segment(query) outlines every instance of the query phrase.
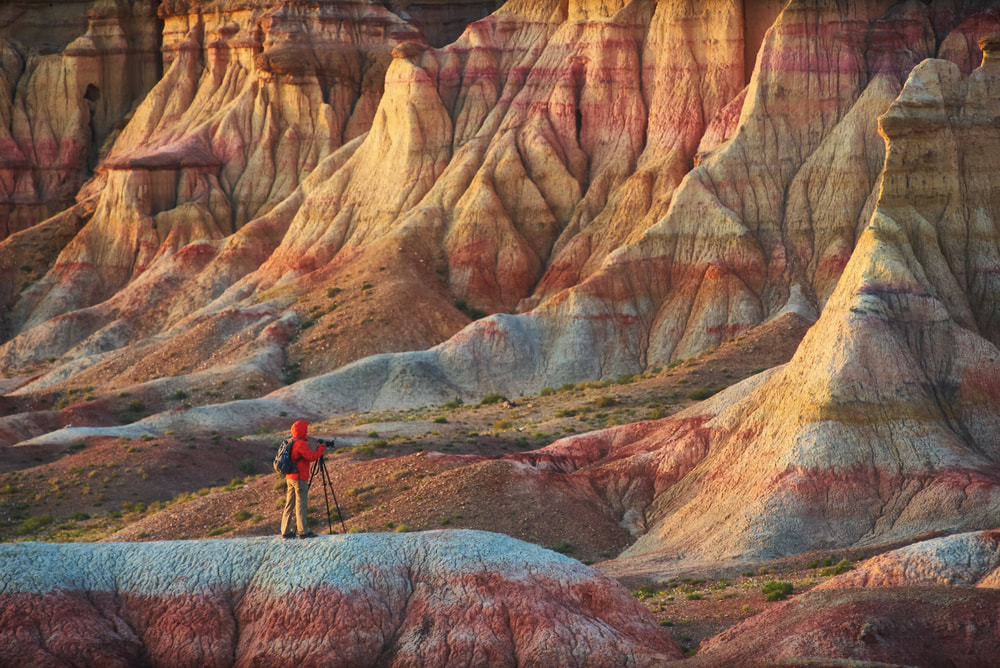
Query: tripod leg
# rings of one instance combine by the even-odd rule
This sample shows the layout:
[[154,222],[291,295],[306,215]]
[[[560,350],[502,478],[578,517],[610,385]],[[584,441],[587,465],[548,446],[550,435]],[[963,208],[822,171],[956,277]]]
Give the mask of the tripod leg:
[[325,465],[321,457],[319,461],[322,474],[324,478],[324,495],[327,513],[326,514],[328,522],[328,533],[332,535],[332,525],[330,515],[329,499],[327,493],[329,478]]
[[336,497],[333,485],[329,478],[329,474],[327,472],[327,480],[329,484],[331,494],[333,497],[338,514],[342,527],[343,533],[347,534],[346,526],[344,521],[343,514],[340,507]]
[[322,473],[324,481],[324,489],[329,489],[330,493],[333,497],[336,509],[337,509],[343,532],[345,534],[347,533],[346,526],[344,521],[343,514],[336,497],[333,483],[325,463],[325,459],[321,458],[320,460]]

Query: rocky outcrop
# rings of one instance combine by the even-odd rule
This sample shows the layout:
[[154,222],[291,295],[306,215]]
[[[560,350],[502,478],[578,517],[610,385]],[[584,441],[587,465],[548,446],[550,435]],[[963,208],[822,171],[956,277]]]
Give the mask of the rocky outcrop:
[[[154,2],[139,0],[135,2],[66,2],[57,6],[17,1],[7,3],[0,24],[0,240],[72,205],[78,192],[115,136],[133,105],[151,89],[160,75],[159,53],[160,31]],[[29,265],[35,272],[49,264],[36,256]]]
[[[99,167],[99,176],[87,187],[97,207],[84,228],[58,255],[47,274],[21,293],[8,317],[9,330],[28,334],[3,353],[7,369],[36,364],[41,358],[28,350],[45,350],[93,365],[93,355],[137,343],[181,319],[233,281],[265,258],[290,222],[289,207],[275,209],[317,165],[344,142],[368,130],[382,91],[384,73],[394,44],[416,34],[401,19],[379,7],[355,2],[322,2],[302,14],[292,6],[234,2],[208,5],[162,4],[164,75],[143,101]],[[272,307],[264,317],[244,316],[252,327],[265,327],[277,320]],[[240,250],[211,265],[228,240],[229,248]],[[241,238],[233,236],[252,219],[258,221]]]
[[[975,12],[971,6],[941,17],[928,8],[859,3],[846,14],[805,2],[781,8],[764,2],[748,24],[739,3],[510,2],[440,50],[428,49],[397,14],[346,1],[320,3],[304,16],[285,7],[223,3],[197,10],[179,2],[163,5],[166,74],[138,110],[102,166],[104,188],[94,218],[44,278],[17,299],[9,329],[26,340],[0,353],[11,369],[39,363],[30,349],[60,350],[72,360],[107,346],[103,328],[115,322],[129,344],[189,328],[227,310],[266,300],[274,314],[300,301],[331,334],[312,334],[289,349],[309,376],[378,351],[428,348],[452,335],[474,314],[534,310],[520,329],[539,332],[533,341],[510,340],[530,368],[537,348],[543,385],[620,374],[688,355],[758,323],[792,300],[820,306],[844,264],[882,161],[873,119],[890,101],[909,68],[935,47],[934,30],[947,31]],[[135,285],[180,270],[190,277],[153,305]],[[325,293],[384,285],[373,305],[348,293],[331,305]],[[812,65],[820,85],[807,86],[806,100],[780,92],[799,89]],[[174,256],[196,244],[200,263],[178,266]],[[747,64],[761,43],[755,74],[746,88]],[[736,187],[750,166],[755,193]],[[471,335],[491,348],[492,325]],[[799,139],[779,144],[767,140],[789,130]],[[95,306],[84,324],[72,311]],[[101,304],[113,295],[125,304],[113,309]],[[808,183],[844,183],[819,192]],[[761,45],[762,25],[777,20]],[[789,194],[768,202],[769,191]]]
[[[14,295],[0,361],[6,371],[37,374],[16,392],[29,397],[74,381],[160,395],[185,379],[236,379],[269,390],[301,372],[311,377],[258,399],[158,414],[129,430],[238,429],[285,410],[313,419],[350,411],[418,406],[495,391],[514,396],[569,382],[611,377],[687,357],[787,312],[818,319],[793,360],[668,421],[569,440],[521,461],[568,477],[639,540],[608,572],[653,573],[684,563],[755,561],[818,549],[886,544],[926,532],[991,528],[1000,509],[997,288],[998,77],[995,40],[982,37],[998,18],[989,2],[791,2],[773,15],[747,82],[747,62],[765,19],[755,13],[751,26],[735,3],[511,1],[440,50],[426,46],[414,28],[382,6],[330,0],[302,9],[279,3],[166,3],[162,8],[166,72],[123,129],[76,208],[3,242],[0,270],[13,279],[19,258],[45,233],[74,234],[46,274]],[[5,433],[32,433],[21,417],[0,424]]]
[[1000,589],[1000,529],[982,532],[967,533],[924,541],[871,558],[847,573],[820,585],[820,589],[856,587],[898,587],[948,585]]
[[339,666],[372,665],[645,666],[683,657],[678,646],[622,586],[569,558],[498,535],[464,531],[407,534],[357,535],[317,538],[305,542],[274,539],[86,545],[7,544],[3,546],[0,627],[0,662],[15,665],[69,662],[93,665],[149,665],[201,666],[321,664]]
[[684,664],[711,666],[744,663],[751,665],[827,665],[839,661],[885,662],[894,665],[938,665],[991,666],[1000,647],[995,631],[1000,600],[996,577],[998,536],[992,532],[956,536],[924,542],[874,558],[848,573],[832,579],[823,585],[773,607],[702,644],[698,655]]
[[[877,545],[935,530],[993,528],[1000,508],[1000,452],[994,447],[999,428],[995,391],[1000,373],[990,282],[998,264],[991,224],[999,214],[991,169],[973,159],[959,160],[960,155],[991,155],[1000,138],[994,123],[997,73],[990,56],[966,81],[953,63],[929,60],[915,69],[898,99],[879,121],[888,148],[877,205],[828,304],[789,364],[741,391],[734,390],[686,419],[698,421],[707,454],[681,483],[666,489],[644,510],[651,529],[626,554],[629,569],[673,559],[770,557],[835,546]],[[692,432],[663,448],[670,455],[697,433]],[[913,181],[919,181],[922,197],[913,196]]]

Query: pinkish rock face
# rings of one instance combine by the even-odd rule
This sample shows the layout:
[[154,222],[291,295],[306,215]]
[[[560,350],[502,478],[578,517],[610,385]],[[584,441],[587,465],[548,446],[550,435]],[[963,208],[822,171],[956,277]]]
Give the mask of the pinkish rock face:
[[[514,396],[569,382],[606,378],[689,357],[789,310],[818,318],[793,360],[667,422],[569,440],[521,460],[566,479],[565,488],[612,512],[639,540],[608,573],[657,573],[679,562],[765,559],[819,548],[883,544],[933,530],[995,526],[1000,507],[1000,321],[998,172],[1000,100],[993,2],[792,2],[747,16],[742,3],[513,0],[442,49],[425,46],[407,21],[377,4],[326,1],[302,5],[273,2],[166,3],[162,6],[164,71],[156,84],[139,76],[145,96],[122,128],[109,120],[133,98],[108,99],[102,79],[142,42],[101,9],[64,54],[28,53],[0,44],[0,188],[11,204],[29,207],[76,192],[82,165],[99,158],[98,175],[79,191],[76,205],[11,237],[0,246],[3,371],[32,376],[17,391],[28,398],[91,383],[161,398],[198,370],[199,382],[251,377],[270,389],[284,385],[288,353],[302,357],[305,379],[257,400],[159,413],[122,434],[210,428],[235,432],[283,410],[321,417],[357,410],[409,408],[498,391]],[[3,418],[0,434],[14,442],[67,422],[69,413]],[[393,648],[439,633],[420,619]],[[203,625],[215,637],[235,622],[208,612]],[[192,661],[229,655],[209,640]],[[347,594],[323,584],[321,596],[355,606]],[[46,90],[63,81],[66,94],[39,106]],[[494,660],[503,653],[488,642],[469,650]],[[359,298],[321,301],[346,285]],[[339,328],[335,351],[317,331]],[[474,310],[496,314],[464,328]],[[107,429],[108,417],[78,411]],[[365,631],[358,647],[378,646]]]
[[787,662],[797,665],[819,665],[838,660],[886,662],[896,665],[953,665],[990,667],[995,664],[1000,647],[996,629],[1000,619],[1000,582],[997,578],[1000,556],[998,531],[963,534],[921,542],[876,557],[792,600],[781,603],[706,642],[691,665],[702,666],[730,665],[746,661],[764,664]]
[[654,665],[683,656],[676,644],[622,586],[575,561],[537,547],[494,534],[456,531],[400,535],[353,535],[290,541],[279,539],[91,545],[11,544],[2,546],[2,588],[0,592],[0,664],[37,665],[53,660],[105,665],[231,666],[236,665],[384,665],[467,666],[471,665],[608,666],[627,658],[634,666]]
[[822,588],[930,586],[937,585],[974,587],[1000,589],[1000,530],[960,534],[921,542],[871,558],[853,570],[823,584]]
[[[815,312],[830,297],[870,209],[884,154],[876,123],[917,61],[934,54],[938,35],[955,35],[947,53],[977,55],[978,27],[989,25],[988,2],[956,8],[857,2],[845,13],[815,2],[758,3],[749,19],[739,3],[517,1],[470,25],[455,42],[434,50],[404,15],[459,11],[445,2],[378,4],[328,0],[300,7],[277,2],[164,3],[161,7],[163,72],[155,86],[143,75],[143,101],[100,152],[98,175],[79,196],[92,207],[73,241],[41,252],[29,249],[46,237],[37,229],[8,245],[1,264],[9,307],[0,362],[16,372],[67,354],[71,366],[38,384],[42,386],[91,371],[84,384],[109,375],[79,361],[112,350],[124,355],[154,334],[165,359],[181,333],[233,309],[251,312],[246,333],[273,325],[296,301],[351,278],[392,286],[371,308],[379,336],[364,335],[350,308],[317,317],[346,332],[336,350],[302,343],[305,375],[316,375],[372,353],[430,348],[457,333],[472,313],[521,312],[525,321],[501,333],[524,367],[513,380],[499,367],[483,382],[520,391],[624,373],[690,356],[756,325],[786,307]],[[45,127],[61,129],[18,143],[33,112],[15,99],[10,122],[12,141],[34,175],[54,155],[78,165],[88,118],[103,137],[123,99],[110,106],[97,75],[128,62],[104,62],[101,44],[144,60],[151,10],[147,4],[122,17],[103,9],[92,12],[87,35],[51,58],[52,79],[77,76],[77,89]],[[228,348],[197,361],[280,377],[270,343],[257,342],[252,350]],[[11,89],[31,63],[9,48],[0,62]],[[494,348],[498,322],[468,334],[479,357]],[[483,2],[461,12],[485,12]]]

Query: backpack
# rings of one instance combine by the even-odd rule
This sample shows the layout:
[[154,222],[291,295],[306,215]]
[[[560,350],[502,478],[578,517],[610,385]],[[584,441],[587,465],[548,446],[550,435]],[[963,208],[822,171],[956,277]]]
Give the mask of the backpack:
[[276,472],[284,475],[297,473],[297,464],[301,457],[294,461],[291,459],[292,445],[296,439],[290,438],[286,438],[281,443],[278,448],[273,465]]

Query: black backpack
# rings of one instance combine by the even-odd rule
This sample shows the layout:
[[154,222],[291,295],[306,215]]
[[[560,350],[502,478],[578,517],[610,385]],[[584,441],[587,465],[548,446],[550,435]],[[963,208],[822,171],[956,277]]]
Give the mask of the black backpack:
[[285,475],[297,472],[297,464],[301,457],[294,461],[291,459],[292,445],[296,439],[290,438],[286,438],[281,443],[278,448],[274,461],[274,469],[277,473]]

